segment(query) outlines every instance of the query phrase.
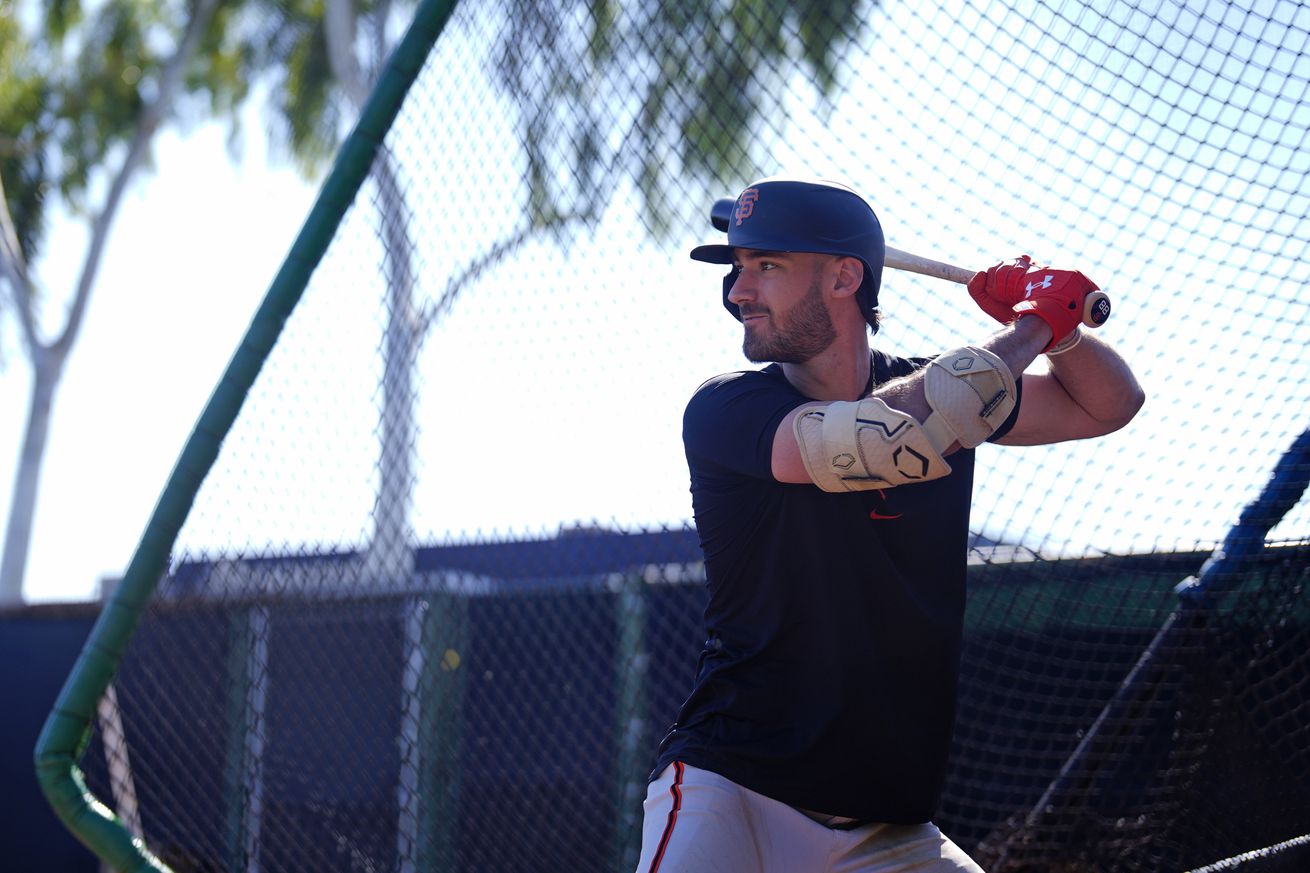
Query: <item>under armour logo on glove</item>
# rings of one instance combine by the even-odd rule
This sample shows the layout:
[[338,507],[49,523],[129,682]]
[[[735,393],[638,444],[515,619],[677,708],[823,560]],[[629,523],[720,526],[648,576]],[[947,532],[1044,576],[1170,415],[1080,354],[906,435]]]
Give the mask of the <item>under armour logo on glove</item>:
[[1051,328],[1052,338],[1041,351],[1049,351],[1075,331],[1084,319],[1085,301],[1089,294],[1098,291],[1098,287],[1079,271],[1054,270],[1045,274],[1043,282],[1027,282],[1025,298],[1014,305],[1013,310],[1019,318],[1028,315],[1040,317]]
[[1042,282],[1035,283],[1031,282],[1026,285],[1026,292],[1024,296],[1025,299],[1030,298],[1033,292],[1038,289],[1049,289],[1052,285],[1054,278],[1054,274],[1047,274],[1044,278]]

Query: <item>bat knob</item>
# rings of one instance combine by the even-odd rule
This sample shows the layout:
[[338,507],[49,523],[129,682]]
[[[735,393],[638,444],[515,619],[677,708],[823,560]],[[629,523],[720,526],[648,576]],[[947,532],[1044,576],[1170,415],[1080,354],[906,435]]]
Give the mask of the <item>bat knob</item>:
[[1111,303],[1108,295],[1098,290],[1089,293],[1084,300],[1083,311],[1083,324],[1090,328],[1099,328],[1107,321],[1111,313]]

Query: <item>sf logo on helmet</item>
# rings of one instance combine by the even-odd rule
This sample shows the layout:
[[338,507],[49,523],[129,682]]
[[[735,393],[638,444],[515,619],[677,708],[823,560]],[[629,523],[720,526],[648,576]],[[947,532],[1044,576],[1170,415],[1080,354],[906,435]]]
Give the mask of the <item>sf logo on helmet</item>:
[[736,220],[736,225],[740,225],[753,214],[754,205],[758,201],[759,195],[758,189],[754,188],[749,188],[742,192],[738,199],[736,208],[734,211],[734,216]]

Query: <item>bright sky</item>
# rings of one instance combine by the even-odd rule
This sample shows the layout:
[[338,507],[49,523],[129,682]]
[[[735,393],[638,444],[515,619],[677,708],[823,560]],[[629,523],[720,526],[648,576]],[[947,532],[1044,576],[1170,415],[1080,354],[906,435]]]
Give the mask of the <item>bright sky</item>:
[[[858,77],[831,117],[813,118],[814,96],[801,90],[785,95],[795,134],[768,155],[776,168],[846,178],[874,201],[892,246],[978,268],[1021,252],[1085,269],[1111,293],[1117,311],[1105,333],[1135,364],[1151,400],[1131,429],[1094,443],[1016,451],[987,447],[975,498],[975,524],[991,535],[1058,551],[1196,548],[1221,538],[1310,410],[1310,365],[1301,357],[1310,311],[1288,288],[1307,285],[1306,84],[1310,60],[1299,46],[1273,53],[1173,11],[1179,28],[1152,25],[1139,40],[1129,11],[1101,26],[1092,66],[997,67],[1029,38],[1082,39],[1066,18],[944,18],[898,2],[877,38],[902,50],[872,53],[878,74]],[[686,246],[710,233],[695,227],[665,250],[633,238],[619,225],[625,193],[616,191],[605,226],[567,251],[532,243],[470,287],[422,350],[415,525],[419,538],[550,533],[571,520],[632,525],[679,523],[690,514],[677,424],[683,405],[700,379],[740,366],[740,329],[717,302],[717,274],[684,259]],[[258,117],[251,117],[242,164],[229,161],[220,128],[160,136],[157,171],[133,188],[119,213],[82,336],[57,396],[26,588],[31,601],[91,597],[99,577],[122,572],[188,434],[308,211],[317,188],[267,160]],[[180,544],[187,549],[280,549],[357,541],[370,509],[376,411],[379,270],[366,208],[353,234],[336,243],[281,346],[299,363],[270,365],[205,489]],[[444,148],[433,152],[420,131],[397,150],[409,173],[424,295],[439,294],[447,275],[512,228],[514,154],[494,152],[507,123],[504,107],[445,105],[464,85],[434,87],[430,117],[465,117]],[[933,280],[885,275],[883,347],[900,354],[926,354],[975,339],[990,328],[959,288]],[[0,433],[0,486],[5,512],[29,381],[26,367],[16,359],[0,375],[0,408],[12,411]],[[86,249],[80,223],[57,221],[37,273],[53,299],[63,300]],[[972,88],[1016,113],[980,125],[957,101]],[[929,62],[909,48],[939,39],[963,49],[958,68]],[[1275,19],[1310,27],[1304,7],[1282,2]],[[1305,537],[1310,515],[1303,506],[1279,533]],[[1243,51],[1256,59],[1249,71],[1212,76]],[[558,412],[561,404],[584,415],[586,440]],[[1169,44],[1184,24],[1209,43]],[[489,418],[476,430],[463,425],[473,407]],[[437,67],[471,78],[466,62]],[[936,167],[967,183],[939,184]],[[520,422],[535,423],[528,444]]]

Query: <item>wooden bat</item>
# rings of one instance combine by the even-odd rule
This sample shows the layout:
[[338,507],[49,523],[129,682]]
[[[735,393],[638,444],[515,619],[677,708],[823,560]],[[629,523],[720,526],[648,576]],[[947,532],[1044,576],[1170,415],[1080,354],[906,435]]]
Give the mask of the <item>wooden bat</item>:
[[[885,248],[884,267],[923,275],[966,286],[976,271],[920,256],[890,247]],[[1098,290],[1088,294],[1084,301],[1082,323],[1090,328],[1100,328],[1110,316],[1111,308],[1109,296]],[[727,232],[735,201],[731,199],[721,199],[716,201],[711,210],[711,220],[714,228]]]

